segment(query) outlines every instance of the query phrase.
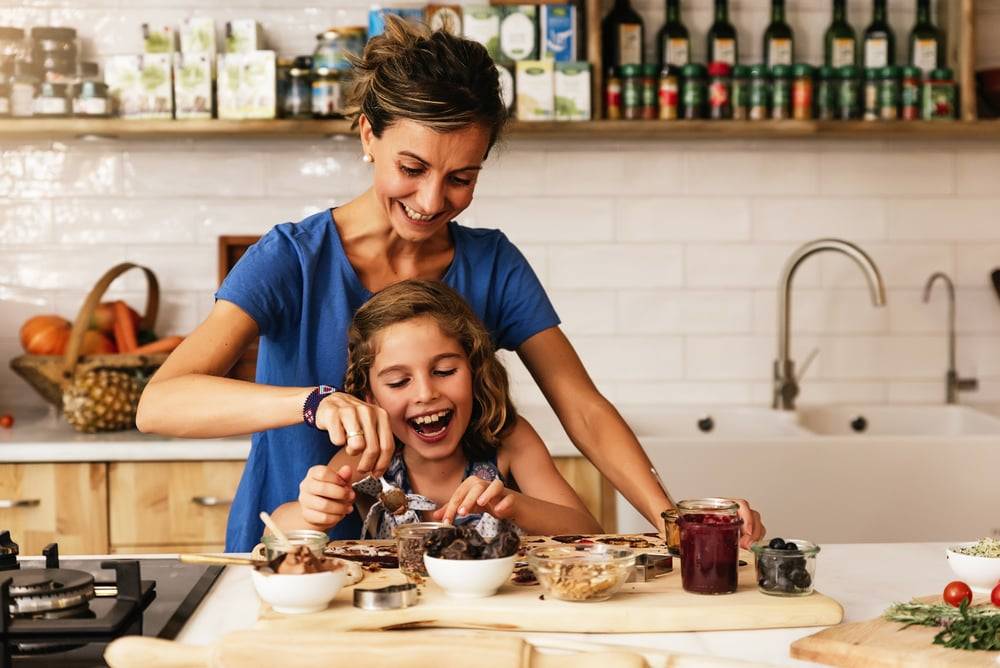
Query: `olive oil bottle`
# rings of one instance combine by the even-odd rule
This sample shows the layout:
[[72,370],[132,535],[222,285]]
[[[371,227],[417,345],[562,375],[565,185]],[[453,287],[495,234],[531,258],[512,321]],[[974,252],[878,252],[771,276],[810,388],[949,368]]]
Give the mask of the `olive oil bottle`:
[[791,28],[785,19],[785,0],[772,0],[771,7],[771,21],[764,33],[763,44],[764,59],[767,66],[782,65],[792,65],[794,60],[794,48],[793,33]]
[[910,34],[909,43],[909,64],[922,70],[925,75],[935,69],[943,66],[944,42],[942,32],[931,22],[930,0],[917,0],[917,12],[916,21]]
[[690,60],[690,39],[688,30],[681,20],[680,15],[680,0],[666,0],[666,20],[657,35],[658,63],[661,67],[669,65],[681,67],[687,64]]
[[868,68],[878,68],[895,64],[895,37],[887,18],[887,0],[873,0],[873,19],[864,32],[863,43],[863,67]]
[[708,32],[707,37],[708,62],[722,61],[734,66],[738,60],[738,43],[736,30],[728,18],[728,0],[715,0],[715,18]]
[[641,16],[635,11],[629,0],[615,0],[613,8],[603,20],[602,25],[602,53],[605,67],[613,67],[617,68],[627,64],[641,65],[643,60],[644,26]]
[[824,65],[836,68],[848,65],[856,65],[857,48],[855,31],[848,22],[846,18],[846,0],[833,0],[833,15],[832,20],[824,35]]

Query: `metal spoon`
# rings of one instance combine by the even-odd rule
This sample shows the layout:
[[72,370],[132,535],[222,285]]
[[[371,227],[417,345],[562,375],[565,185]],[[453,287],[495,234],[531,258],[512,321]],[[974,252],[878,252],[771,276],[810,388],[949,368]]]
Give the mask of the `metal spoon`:
[[394,514],[399,514],[406,511],[407,507],[407,501],[405,492],[400,488],[392,485],[386,481],[383,476],[378,479],[381,484],[382,488],[379,498],[386,510]]

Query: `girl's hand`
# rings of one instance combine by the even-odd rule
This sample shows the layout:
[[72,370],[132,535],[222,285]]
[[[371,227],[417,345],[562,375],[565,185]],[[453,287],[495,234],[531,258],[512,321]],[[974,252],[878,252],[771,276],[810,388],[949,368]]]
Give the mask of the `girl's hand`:
[[327,529],[337,524],[352,511],[355,493],[351,486],[351,467],[346,465],[335,471],[332,467],[325,465],[317,465],[309,469],[306,476],[300,483],[300,493],[298,499],[303,519],[310,524]]
[[455,517],[486,512],[500,519],[509,519],[513,517],[517,492],[507,489],[499,478],[489,482],[477,476],[470,476],[463,481],[453,494],[447,505],[431,513],[434,520],[452,523]]
[[365,402],[351,395],[340,392],[334,392],[323,399],[318,406],[315,421],[317,427],[328,432],[331,443],[337,446],[345,446],[347,454],[353,456],[361,455],[357,465],[357,471],[362,477],[369,474],[379,478],[387,469],[394,453],[394,441],[387,412],[379,407]]
[[766,529],[761,520],[760,514],[751,508],[748,501],[741,499],[733,499],[734,502],[738,504],[739,508],[738,512],[740,517],[743,521],[742,532],[740,539],[740,546],[745,549],[749,549],[751,545],[764,537]]

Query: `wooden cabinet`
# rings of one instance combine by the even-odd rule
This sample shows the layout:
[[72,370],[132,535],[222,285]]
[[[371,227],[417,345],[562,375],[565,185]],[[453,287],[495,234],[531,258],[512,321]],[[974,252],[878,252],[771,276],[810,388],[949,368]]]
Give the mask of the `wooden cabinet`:
[[43,548],[49,543],[58,542],[61,554],[106,554],[108,546],[108,505],[106,465],[102,463],[32,463],[28,464],[6,464],[0,467],[0,528],[9,529],[12,537],[19,545],[21,555],[40,555]]
[[588,460],[582,457],[555,457],[554,461],[557,469],[581,498],[588,509],[600,523],[606,533],[615,533],[617,525],[614,488],[610,484]]
[[110,519],[110,546],[113,551],[148,552],[222,550],[228,512],[244,466],[243,461],[218,461],[208,462],[187,461],[183,462],[111,462],[109,471]]

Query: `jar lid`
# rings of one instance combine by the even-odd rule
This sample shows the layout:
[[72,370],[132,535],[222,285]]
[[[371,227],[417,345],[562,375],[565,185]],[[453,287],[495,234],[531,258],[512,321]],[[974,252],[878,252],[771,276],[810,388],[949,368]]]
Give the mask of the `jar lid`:
[[821,79],[831,79],[836,75],[836,70],[832,66],[828,66],[824,65],[824,66],[818,68],[817,72],[817,76]]
[[295,57],[293,63],[293,67],[304,69],[312,69],[313,61],[312,56],[308,55],[301,55]]
[[31,29],[31,38],[34,40],[46,40],[71,41],[76,39],[77,34],[75,28],[63,27],[38,26]]
[[871,67],[865,67],[864,70],[864,75],[865,79],[878,79],[881,75],[881,68]]
[[287,69],[292,67],[294,63],[293,59],[289,57],[278,57],[275,62],[277,68],[282,68]]
[[930,72],[930,78],[937,80],[951,80],[953,77],[953,72],[951,68],[936,68]]
[[770,73],[767,67],[762,64],[757,64],[750,67],[750,76],[754,78],[769,78]]
[[814,68],[810,65],[805,63],[798,63],[793,66],[793,75],[796,77],[802,77],[813,76],[814,72]]
[[726,514],[737,515],[739,507],[732,499],[718,498],[705,498],[703,499],[697,499],[681,500],[677,505],[677,509],[680,514],[691,513]]
[[621,73],[623,77],[635,77],[640,75],[641,69],[640,65],[634,64],[627,64],[621,66]]
[[752,68],[746,65],[736,65],[733,69],[733,76],[737,78],[745,78],[750,76]]
[[288,72],[289,76],[294,77],[304,77],[309,75],[310,71],[309,69],[297,67],[291,67]]
[[416,537],[437,529],[447,527],[452,525],[442,522],[418,522],[414,523],[401,525],[395,528],[394,532],[397,538],[409,538]]
[[648,63],[642,66],[642,72],[643,76],[656,77],[658,73],[658,66],[654,63]]
[[0,26],[0,40],[15,41],[19,41],[24,39],[24,30],[16,27]]
[[782,65],[778,64],[771,67],[771,74],[773,78],[786,78],[790,76],[792,72],[792,68],[787,65]]
[[714,61],[708,64],[708,75],[715,77],[722,77],[730,75],[732,70],[731,66],[728,63],[720,61]]
[[850,79],[857,78],[860,68],[856,66],[852,65],[846,65],[839,68],[838,73],[839,77],[843,79]]
[[108,87],[106,83],[98,81],[89,80],[85,80],[76,85],[74,94],[78,97],[81,96],[89,98],[102,98],[107,97],[108,91]]
[[679,76],[681,73],[682,68],[678,66],[668,64],[663,66],[660,72],[660,77]]
[[704,77],[706,73],[706,69],[704,65],[697,63],[689,63],[682,68],[682,73],[685,78]]
[[893,65],[889,65],[884,67],[880,69],[880,74],[883,79],[890,78],[899,78],[901,74],[901,68]]
[[78,75],[82,78],[96,78],[99,74],[99,67],[97,63],[93,62],[79,62],[77,67]]
[[913,66],[907,66],[903,68],[902,73],[903,77],[910,78],[918,78],[918,79],[922,77],[922,71],[920,68]]
[[324,67],[314,68],[314,72],[316,76],[323,77],[335,75],[336,71],[330,68]]
[[68,85],[64,83],[59,83],[44,81],[39,86],[39,97],[66,97]]

